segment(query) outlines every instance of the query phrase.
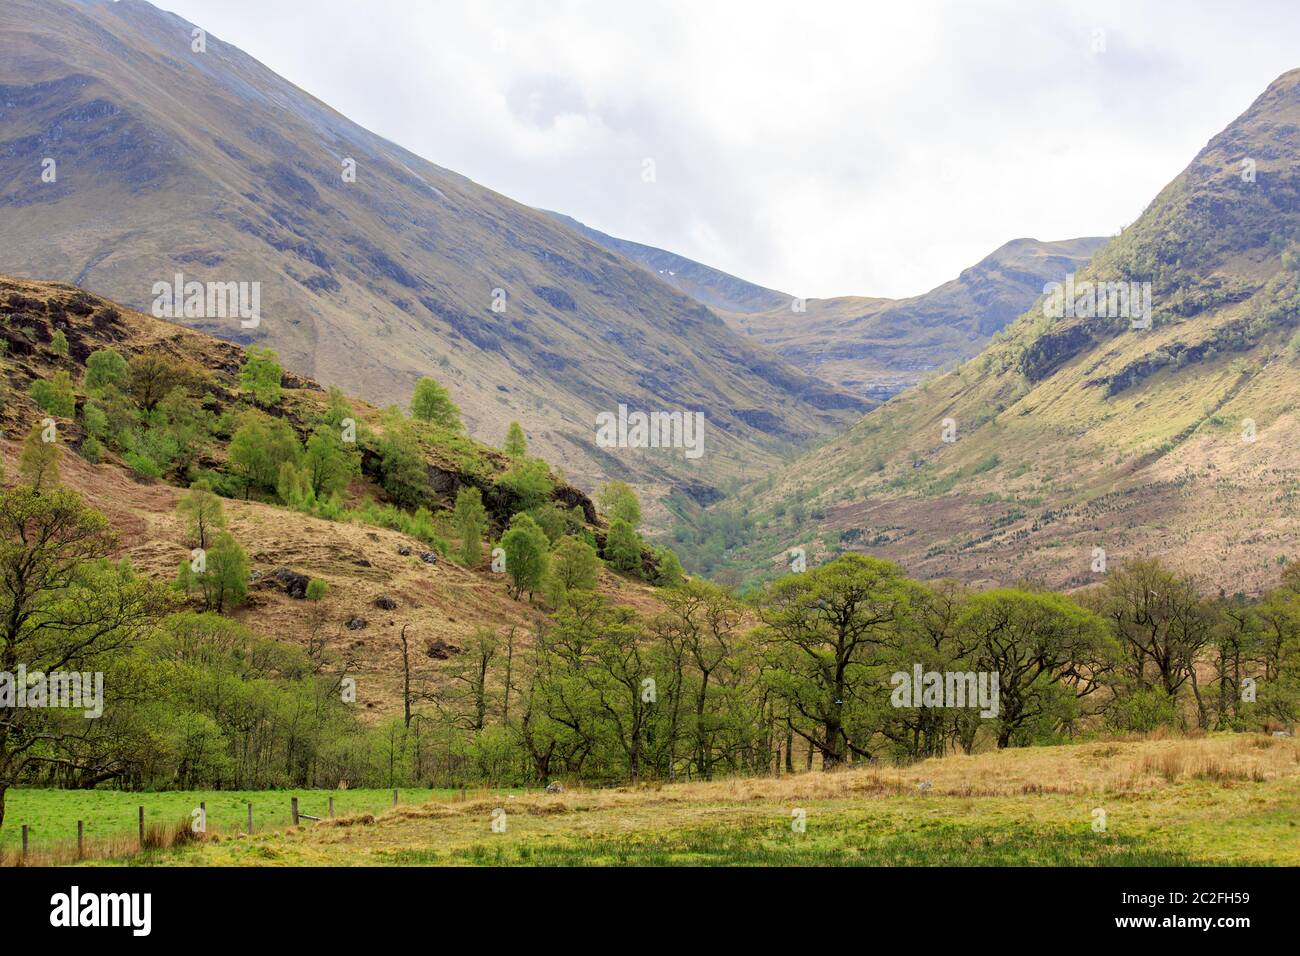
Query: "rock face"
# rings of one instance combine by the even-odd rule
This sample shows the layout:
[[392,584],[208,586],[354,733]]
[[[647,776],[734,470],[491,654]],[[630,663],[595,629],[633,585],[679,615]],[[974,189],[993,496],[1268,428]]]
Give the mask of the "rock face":
[[419,554],[420,560],[427,564],[436,564],[438,561],[438,556],[436,552],[430,551],[424,551]]
[[381,595],[374,600],[374,607],[385,610],[395,610],[398,606],[396,600],[387,595]]
[[345,627],[349,630],[355,631],[365,629],[367,626],[367,622],[365,619],[358,617],[353,617],[345,623]]

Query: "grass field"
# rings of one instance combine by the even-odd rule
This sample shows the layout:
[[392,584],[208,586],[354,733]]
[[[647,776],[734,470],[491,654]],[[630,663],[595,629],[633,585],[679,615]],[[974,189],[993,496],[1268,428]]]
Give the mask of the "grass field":
[[[392,790],[183,791],[134,793],[106,790],[18,789],[7,791],[5,823],[0,830],[0,853],[13,853],[21,846],[21,826],[29,826],[29,845],[34,851],[75,844],[77,820],[84,821],[86,841],[98,842],[138,837],[138,807],[145,806],[146,827],[172,827],[189,818],[204,801],[210,831],[231,834],[247,828],[247,803],[253,802],[255,829],[283,829],[291,823],[291,797],[298,797],[300,813],[325,817],[330,796],[334,797],[336,815],[381,811],[392,807]],[[398,797],[402,803],[422,803],[432,796],[450,797],[452,791],[437,792],[425,789],[402,789]]]
[[[1105,742],[941,758],[904,768],[860,767],[836,773],[542,794],[404,792],[402,805],[393,810],[390,793],[352,791],[337,808],[357,811],[335,820],[246,836],[224,827],[199,844],[152,852],[125,862],[171,865],[1300,865],[1300,747],[1295,740],[1254,735],[1218,735],[1205,738]],[[506,832],[492,832],[492,813],[499,806],[506,812]],[[793,830],[797,809],[805,813],[806,831]],[[209,813],[229,797],[209,794]],[[128,816],[139,799],[120,794]],[[177,795],[177,810],[193,803],[193,795]],[[269,795],[287,808],[289,793]]]

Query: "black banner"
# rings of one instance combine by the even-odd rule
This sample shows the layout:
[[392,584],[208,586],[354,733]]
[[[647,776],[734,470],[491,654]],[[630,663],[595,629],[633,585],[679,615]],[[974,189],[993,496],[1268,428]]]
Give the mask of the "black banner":
[[670,928],[673,938],[773,941],[773,934],[803,927],[817,937],[860,934],[862,921],[923,931],[927,943],[946,940],[989,943],[1013,923],[1017,933],[1044,930],[1088,940],[1100,935],[1184,941],[1194,935],[1226,945],[1258,930],[1277,932],[1294,922],[1295,869],[735,869],[722,872],[706,869],[313,869],[87,868],[0,870],[4,920],[10,940],[44,937],[113,938],[130,946],[203,940],[204,944],[278,941],[364,944],[420,926],[494,942],[516,937],[532,946],[546,945],[560,926],[573,933],[602,930],[656,934]]

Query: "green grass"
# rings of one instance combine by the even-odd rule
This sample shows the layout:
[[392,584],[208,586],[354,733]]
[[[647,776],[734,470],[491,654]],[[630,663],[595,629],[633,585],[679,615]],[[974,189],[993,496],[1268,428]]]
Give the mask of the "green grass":
[[[326,817],[329,797],[334,796],[336,815],[379,811],[392,806],[392,789],[237,791],[182,791],[137,793],[103,790],[20,789],[7,791],[5,821],[0,830],[0,851],[21,846],[21,828],[25,823],[30,829],[29,841],[32,848],[75,843],[77,820],[84,820],[86,840],[133,834],[138,831],[138,807],[144,806],[146,825],[172,825],[189,817],[205,801],[209,831],[230,833],[247,829],[247,802],[253,802],[255,830],[282,828],[291,824],[290,798],[298,796],[300,813]],[[432,796],[449,795],[454,791],[433,791],[426,789],[401,789],[401,803],[423,803]]]
[[1132,836],[1094,834],[1087,826],[1072,828],[965,825],[943,822],[907,831],[880,833],[862,820],[823,820],[820,834],[812,823],[804,834],[794,834],[784,822],[740,827],[629,834],[619,838],[491,845],[481,843],[456,853],[428,849],[396,851],[384,861],[394,865],[587,866],[1188,866],[1196,862],[1177,849],[1162,847]]

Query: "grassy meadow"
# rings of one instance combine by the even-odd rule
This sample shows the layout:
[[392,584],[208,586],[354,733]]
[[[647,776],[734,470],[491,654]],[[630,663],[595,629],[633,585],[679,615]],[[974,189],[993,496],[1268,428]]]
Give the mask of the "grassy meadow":
[[[135,793],[111,790],[69,790],[17,788],[7,791],[5,823],[0,830],[0,857],[9,864],[21,848],[21,826],[29,826],[29,851],[36,862],[52,853],[55,861],[64,854],[59,851],[75,850],[77,820],[83,821],[86,844],[101,851],[128,852],[138,845],[138,808],[144,805],[146,830],[156,829],[170,832],[191,820],[191,814],[204,801],[210,833],[231,834],[247,830],[247,803],[254,803],[254,829],[283,829],[291,825],[291,798],[298,797],[300,813],[326,817],[329,797],[334,797],[335,813],[339,816],[392,809],[392,789],[237,791],[170,791]],[[453,792],[406,788],[399,790],[400,803],[421,803],[434,797],[448,798]]]
[[[391,791],[351,791],[336,794],[337,820],[286,827],[289,794],[206,794],[213,827],[205,841],[118,858],[118,862],[153,865],[564,865],[971,865],[1101,866],[1300,865],[1300,745],[1293,739],[1244,734],[1092,743],[943,757],[902,768],[854,767],[839,772],[593,790],[571,789],[561,793],[403,791],[401,806],[391,807]],[[239,831],[238,811],[247,797],[268,807],[282,804],[281,827],[247,836]],[[134,806],[162,795],[105,794],[134,827]],[[25,792],[55,820],[77,816],[73,805],[56,808],[54,794]],[[195,794],[176,794],[168,812],[179,818],[196,802]],[[322,794],[299,793],[304,812],[314,813]],[[505,809],[506,832],[492,831],[495,808]],[[802,811],[806,829],[796,833],[797,811]]]

